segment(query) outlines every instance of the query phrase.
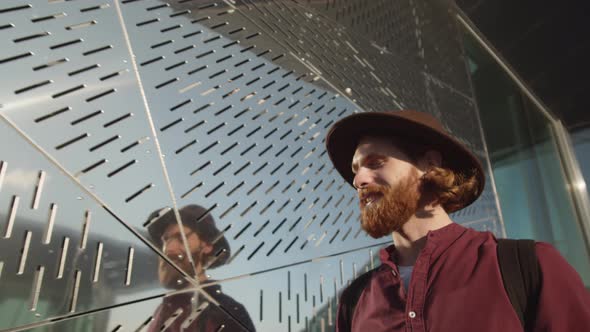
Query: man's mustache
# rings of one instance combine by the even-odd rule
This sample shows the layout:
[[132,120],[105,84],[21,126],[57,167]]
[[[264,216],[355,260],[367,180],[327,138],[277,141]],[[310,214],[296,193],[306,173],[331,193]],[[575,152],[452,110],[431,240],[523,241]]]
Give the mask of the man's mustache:
[[385,192],[389,189],[389,186],[381,185],[373,185],[360,189],[358,192],[358,197],[361,198],[367,195],[375,193],[381,193],[381,194]]

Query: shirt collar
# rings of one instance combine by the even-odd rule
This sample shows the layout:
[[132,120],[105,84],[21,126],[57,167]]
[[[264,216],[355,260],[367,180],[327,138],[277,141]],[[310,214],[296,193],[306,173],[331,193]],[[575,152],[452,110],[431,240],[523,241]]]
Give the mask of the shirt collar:
[[[456,223],[452,223],[439,229],[430,231],[426,235],[427,238],[425,246],[422,250],[432,253],[438,253],[442,252],[446,249],[468,229]],[[388,265],[392,268],[398,264],[398,253],[394,244],[391,245],[380,250],[381,263]]]

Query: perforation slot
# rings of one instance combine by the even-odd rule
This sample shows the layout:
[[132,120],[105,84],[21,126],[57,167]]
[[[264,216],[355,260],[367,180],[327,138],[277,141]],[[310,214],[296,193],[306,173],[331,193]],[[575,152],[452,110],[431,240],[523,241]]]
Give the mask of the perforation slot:
[[99,281],[100,272],[101,268],[103,251],[104,246],[102,242],[99,242],[97,246],[94,263],[92,281],[95,283]]
[[131,283],[131,279],[133,266],[134,254],[134,248],[130,247],[128,251],[127,264],[125,279],[125,283],[124,281],[125,286],[129,286]]
[[24,272],[28,255],[31,239],[32,235],[32,231],[26,231],[25,233],[23,246],[21,250],[21,254],[18,267],[17,274],[18,275],[22,275]]
[[20,200],[20,196],[13,196],[12,202],[9,215],[8,218],[5,231],[4,238],[9,238],[11,237],[18,208]]
[[44,266],[38,266],[35,273],[34,282],[32,287],[32,291],[30,305],[30,310],[32,311],[36,311],[38,303],[42,285],[45,268]]
[[58,264],[58,269],[56,277],[56,279],[62,279],[64,271],[67,258],[68,248],[69,250],[69,244],[70,240],[69,237],[64,237],[62,244],[61,252]]
[[1,192],[5,176],[8,167],[8,163],[4,161],[0,161],[0,192]]
[[52,203],[50,206],[49,220],[48,221],[47,226],[44,233],[43,242],[45,244],[49,244],[51,241],[51,239],[55,222],[55,220],[58,208],[57,204]]

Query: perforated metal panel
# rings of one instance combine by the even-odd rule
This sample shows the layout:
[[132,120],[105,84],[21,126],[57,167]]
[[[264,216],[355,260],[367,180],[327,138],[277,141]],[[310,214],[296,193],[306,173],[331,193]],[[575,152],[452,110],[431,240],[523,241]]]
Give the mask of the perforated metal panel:
[[[439,117],[446,127],[477,152],[485,162],[484,146],[454,24],[442,3],[334,1],[162,1],[158,0],[88,1],[4,1],[0,6],[0,70],[2,74],[0,174],[0,291],[3,295],[0,328],[22,330],[171,331],[184,322],[189,329],[209,320],[208,330],[307,331],[333,329],[338,293],[352,278],[378,263],[377,252],[388,241],[370,239],[359,227],[355,193],[332,168],[324,148],[325,131],[338,119],[354,112],[409,108],[428,111]],[[154,211],[173,213],[178,226],[212,217],[229,247],[208,257],[205,268],[219,259],[228,259],[226,264],[208,271],[208,283],[194,276],[201,267],[193,256],[190,228],[181,228],[182,253],[169,254],[147,230],[164,219],[147,217]],[[477,203],[453,216],[456,221],[478,229],[501,233],[493,192],[490,185]],[[161,285],[158,267],[178,271],[178,287]],[[178,211],[194,203],[208,211],[192,220],[181,220]],[[167,313],[163,308],[183,295],[177,293],[190,293],[191,303]]]

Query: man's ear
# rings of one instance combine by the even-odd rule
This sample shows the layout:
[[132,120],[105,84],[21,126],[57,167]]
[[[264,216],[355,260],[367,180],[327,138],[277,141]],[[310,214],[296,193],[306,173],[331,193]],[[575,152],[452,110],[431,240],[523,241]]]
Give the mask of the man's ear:
[[423,156],[420,160],[419,165],[421,170],[425,172],[426,172],[434,167],[441,167],[442,165],[442,156],[440,152],[435,150],[428,150]]

